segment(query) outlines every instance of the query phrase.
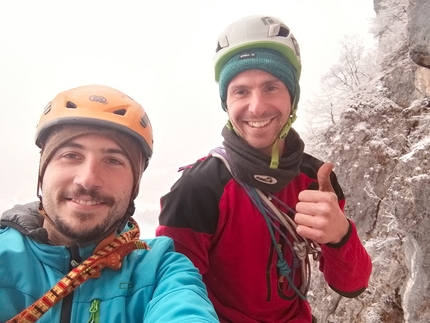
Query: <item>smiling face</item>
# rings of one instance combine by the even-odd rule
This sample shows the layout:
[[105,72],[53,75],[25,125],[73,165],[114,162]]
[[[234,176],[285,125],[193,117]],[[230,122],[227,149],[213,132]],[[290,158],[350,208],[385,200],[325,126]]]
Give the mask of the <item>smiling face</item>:
[[229,84],[227,90],[227,109],[229,118],[235,129],[251,146],[269,156],[271,155],[271,148],[291,114],[291,98],[288,90],[284,83],[271,74],[261,70],[254,69],[247,70],[235,76]]
[[86,134],[72,139],[66,142],[55,151],[47,166],[43,177],[42,190],[44,208],[53,224],[44,220],[44,226],[48,231],[48,235],[53,244],[70,246],[77,243],[84,245],[105,233],[117,221],[123,218],[130,203],[133,186],[133,174],[131,165],[125,153],[115,141],[106,137],[96,134]]

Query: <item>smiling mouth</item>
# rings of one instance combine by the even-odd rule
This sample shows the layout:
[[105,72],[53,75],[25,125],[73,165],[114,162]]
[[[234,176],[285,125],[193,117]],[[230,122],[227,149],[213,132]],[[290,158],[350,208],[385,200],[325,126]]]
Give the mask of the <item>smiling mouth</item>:
[[105,206],[112,207],[115,203],[115,199],[110,196],[105,194],[101,194],[98,190],[94,189],[85,189],[79,186],[76,190],[72,190],[63,192],[60,197],[60,200],[66,200],[74,203],[78,206],[79,205],[84,207],[101,206]]
[[93,200],[87,200],[75,199],[71,199],[72,202],[85,206],[92,206],[96,205],[103,204],[102,202]]
[[249,121],[247,122],[250,127],[255,128],[261,128],[267,125],[271,122],[270,118],[269,120],[259,121]]

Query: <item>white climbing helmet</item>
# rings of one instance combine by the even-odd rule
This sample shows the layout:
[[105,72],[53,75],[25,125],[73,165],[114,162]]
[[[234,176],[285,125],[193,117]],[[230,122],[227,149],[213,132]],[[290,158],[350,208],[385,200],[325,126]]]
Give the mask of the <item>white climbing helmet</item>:
[[220,34],[214,58],[215,79],[217,83],[219,80],[220,72],[225,63],[234,55],[244,50],[251,48],[268,48],[278,51],[288,59],[297,71],[297,78],[300,79],[301,67],[300,51],[298,43],[288,27],[279,19],[272,16],[255,15],[243,18],[230,25]]

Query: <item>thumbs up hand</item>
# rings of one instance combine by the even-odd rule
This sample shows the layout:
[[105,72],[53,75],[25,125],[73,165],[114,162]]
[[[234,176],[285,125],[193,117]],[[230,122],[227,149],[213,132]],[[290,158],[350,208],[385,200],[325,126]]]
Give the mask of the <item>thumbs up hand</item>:
[[296,206],[296,214],[294,219],[297,224],[297,233],[303,237],[310,239],[320,244],[333,243],[339,243],[347,233],[349,228],[349,223],[345,215],[339,207],[337,195],[334,192],[330,179],[330,175],[334,165],[330,163],[325,163],[319,169],[317,175],[319,187],[319,191],[313,190],[306,190],[299,193],[299,201]]

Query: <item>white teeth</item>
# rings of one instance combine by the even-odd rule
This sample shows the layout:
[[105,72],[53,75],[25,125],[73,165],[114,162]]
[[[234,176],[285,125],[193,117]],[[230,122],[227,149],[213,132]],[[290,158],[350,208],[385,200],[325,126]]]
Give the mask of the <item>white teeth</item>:
[[266,126],[268,123],[269,125],[270,120],[266,120],[264,121],[248,122],[248,123],[251,127],[258,128]]
[[98,204],[98,202],[94,201],[78,200],[74,200],[74,202],[82,205],[89,206]]

